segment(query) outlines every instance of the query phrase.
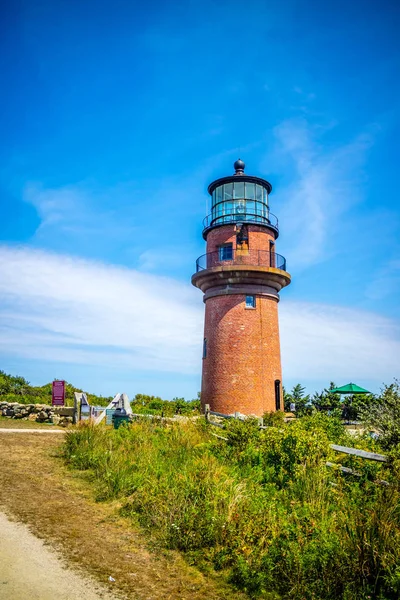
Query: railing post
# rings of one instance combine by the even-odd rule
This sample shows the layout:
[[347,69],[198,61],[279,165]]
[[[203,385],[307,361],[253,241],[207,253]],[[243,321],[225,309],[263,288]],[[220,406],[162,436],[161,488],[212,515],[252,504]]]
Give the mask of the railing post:
[[207,404],[205,406],[205,418],[206,422],[209,422],[209,420],[210,406],[211,405]]

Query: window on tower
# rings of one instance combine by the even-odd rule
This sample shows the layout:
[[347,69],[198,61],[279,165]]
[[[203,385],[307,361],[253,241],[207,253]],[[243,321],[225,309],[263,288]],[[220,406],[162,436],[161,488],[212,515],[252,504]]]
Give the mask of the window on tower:
[[203,358],[204,360],[207,356],[207,340],[208,339],[204,338],[203,343]]
[[245,302],[245,307],[248,308],[256,308],[256,300],[255,296],[251,295],[246,295]]
[[225,244],[220,246],[219,249],[219,259],[220,261],[231,260],[233,259],[233,247],[232,243],[228,243],[230,244]]

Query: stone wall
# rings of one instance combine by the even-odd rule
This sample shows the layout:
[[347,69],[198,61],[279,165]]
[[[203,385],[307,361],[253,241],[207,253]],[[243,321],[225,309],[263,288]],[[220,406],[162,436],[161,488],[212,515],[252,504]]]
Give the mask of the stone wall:
[[72,423],[73,419],[73,408],[63,407],[57,407],[41,404],[29,404],[9,403],[0,400],[0,415],[12,419],[23,419],[41,423],[51,423],[65,427]]

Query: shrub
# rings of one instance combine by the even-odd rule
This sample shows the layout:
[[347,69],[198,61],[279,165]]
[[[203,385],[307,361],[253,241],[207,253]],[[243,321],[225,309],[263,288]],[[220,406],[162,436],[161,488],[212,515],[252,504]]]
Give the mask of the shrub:
[[284,422],[285,414],[281,411],[271,411],[273,412],[268,412],[264,413],[263,418],[263,422],[264,426],[273,426],[278,427],[283,426]]
[[377,431],[380,436],[379,441],[384,449],[389,449],[400,444],[400,384],[397,379],[391,384],[385,386],[380,396],[373,401],[365,405],[361,410],[361,417],[364,423]]
[[[117,430],[85,425],[67,433],[63,454],[72,467],[88,470],[94,481],[98,499],[120,498],[123,513],[144,527],[159,544],[186,552],[190,560],[210,561],[216,569],[223,570],[234,585],[254,596],[300,600],[396,600],[400,593],[400,571],[397,563],[400,552],[400,501],[397,477],[400,471],[400,453],[393,457],[393,465],[368,465],[357,459],[356,467],[363,477],[344,479],[339,472],[325,468],[326,459],[334,460],[329,444],[347,441],[348,435],[338,421],[321,413],[260,431],[256,420],[230,421],[226,427],[227,442],[210,435],[210,429],[204,422],[161,424],[145,421]],[[369,480],[378,476],[390,480],[391,486],[379,486]],[[361,438],[356,444],[375,443]]]

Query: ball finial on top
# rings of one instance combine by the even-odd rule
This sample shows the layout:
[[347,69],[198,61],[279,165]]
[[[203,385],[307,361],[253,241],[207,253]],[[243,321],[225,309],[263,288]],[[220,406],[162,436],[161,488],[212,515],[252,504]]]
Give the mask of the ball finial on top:
[[234,164],[234,168],[236,172],[236,174],[242,174],[244,173],[245,163],[239,158]]

